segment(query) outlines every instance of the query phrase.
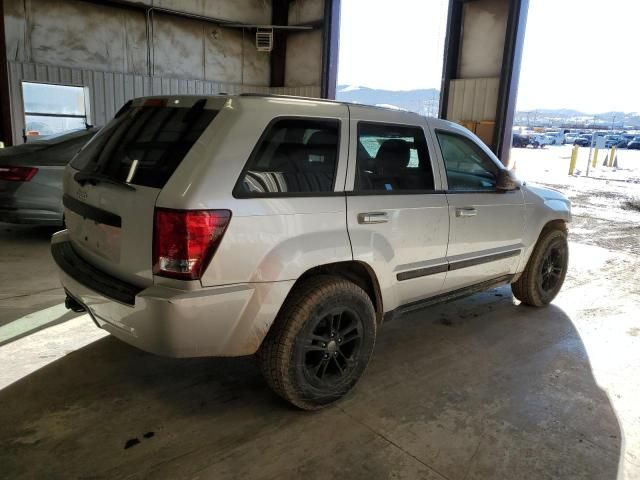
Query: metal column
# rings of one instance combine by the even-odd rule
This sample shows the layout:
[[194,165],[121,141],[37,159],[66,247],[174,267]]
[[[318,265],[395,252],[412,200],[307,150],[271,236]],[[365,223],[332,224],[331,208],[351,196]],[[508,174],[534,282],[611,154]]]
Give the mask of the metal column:
[[321,97],[335,100],[337,81],[338,58],[340,27],[340,0],[325,0],[324,10],[323,51],[322,74]]
[[[455,120],[483,120],[481,119],[454,119],[449,111],[451,81],[458,79],[474,79],[467,77],[461,77],[460,67],[463,54],[463,45],[465,38],[465,21],[473,21],[473,18],[465,18],[469,6],[481,8],[485,5],[495,9],[496,5],[502,9],[505,29],[504,41],[502,45],[502,65],[496,65],[496,70],[492,75],[499,83],[497,101],[495,107],[495,123],[492,140],[489,146],[503,162],[507,164],[511,145],[512,129],[516,101],[529,0],[450,0],[444,51],[443,73],[439,113],[441,118]],[[474,41],[475,52],[482,54],[481,48],[482,42],[476,29]],[[495,39],[495,33],[487,30],[486,37]],[[487,51],[487,56],[494,52]]]
[[7,146],[12,145],[12,131],[10,105],[9,82],[5,32],[4,17],[4,1],[0,0],[0,140]]

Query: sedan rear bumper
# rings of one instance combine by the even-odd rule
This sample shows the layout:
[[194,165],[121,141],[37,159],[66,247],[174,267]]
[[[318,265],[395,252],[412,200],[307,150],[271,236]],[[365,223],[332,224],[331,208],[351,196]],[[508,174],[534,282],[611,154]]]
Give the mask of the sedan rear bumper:
[[0,208],[0,222],[19,224],[26,224],[52,226],[61,226],[63,221],[63,216],[61,213],[44,210],[18,209],[6,209]]

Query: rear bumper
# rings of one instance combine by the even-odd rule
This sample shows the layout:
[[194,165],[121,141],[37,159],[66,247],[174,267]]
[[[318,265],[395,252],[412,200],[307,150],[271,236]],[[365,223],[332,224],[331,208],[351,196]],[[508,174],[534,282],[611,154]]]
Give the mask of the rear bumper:
[[[123,341],[143,350],[160,355],[174,357],[219,356],[241,356],[256,353],[294,281],[238,284],[187,291],[156,285],[143,289],[137,289],[130,304],[109,296],[112,292],[99,287],[116,279],[95,271],[92,275],[97,282],[88,281],[81,268],[79,273],[60,263],[60,257],[56,255],[62,283],[67,293],[84,306],[97,325]],[[55,235],[52,240],[52,251],[59,243],[65,243],[70,248],[66,230]]]
[[19,224],[48,225],[46,226],[58,226],[62,225],[63,214],[61,213],[44,210],[22,209],[6,209],[0,208],[0,222]]
[[57,179],[58,172],[47,172],[43,170],[38,172],[32,181],[26,182],[13,182],[0,180],[0,221],[11,223],[61,226],[63,217],[62,194],[62,181]]

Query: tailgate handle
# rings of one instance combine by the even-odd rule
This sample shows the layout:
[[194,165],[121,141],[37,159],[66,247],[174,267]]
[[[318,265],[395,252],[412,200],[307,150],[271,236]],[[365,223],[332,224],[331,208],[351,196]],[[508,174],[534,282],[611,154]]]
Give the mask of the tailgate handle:
[[386,212],[367,212],[365,213],[359,213],[357,217],[359,224],[374,224],[385,223],[389,221],[388,216]]
[[462,208],[456,208],[455,213],[456,211],[456,217],[469,217],[476,216],[477,214],[477,210],[473,207],[466,207]]

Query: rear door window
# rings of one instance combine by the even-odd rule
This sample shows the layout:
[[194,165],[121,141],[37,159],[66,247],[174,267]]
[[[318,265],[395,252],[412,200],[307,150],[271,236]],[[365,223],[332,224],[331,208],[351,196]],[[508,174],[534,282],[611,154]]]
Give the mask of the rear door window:
[[358,130],[356,191],[386,193],[434,191],[433,171],[423,130],[420,127],[359,122]]
[[82,171],[105,175],[117,181],[155,188],[162,188],[194,144],[216,115],[217,111],[204,108],[206,100],[202,99],[189,108],[165,106],[163,101],[154,102],[148,101],[146,105],[124,109],[106,126],[97,135],[79,154],[72,162],[73,167]]
[[234,190],[234,196],[246,197],[324,193],[333,191],[339,148],[339,134],[340,124],[339,120],[288,118],[275,121],[269,126],[254,150]]

